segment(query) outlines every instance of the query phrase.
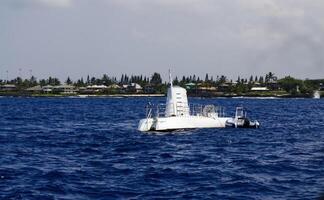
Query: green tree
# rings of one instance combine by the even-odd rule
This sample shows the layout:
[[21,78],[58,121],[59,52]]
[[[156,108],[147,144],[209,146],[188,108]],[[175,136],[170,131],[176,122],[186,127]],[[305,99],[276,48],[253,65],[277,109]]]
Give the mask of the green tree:
[[226,82],[227,79],[226,76],[222,75],[221,76],[218,80],[218,83],[216,84],[220,85]]
[[45,79],[41,79],[40,81],[39,79],[39,83],[41,86],[45,86],[47,83]]
[[71,81],[70,77],[68,77],[65,83],[68,85],[71,85],[72,83],[72,79]]
[[267,74],[266,73],[265,82],[268,83],[273,82],[277,80],[277,78],[274,73],[270,72]]
[[84,87],[85,85],[85,84],[82,76],[81,79],[77,80],[76,84],[74,84],[78,87]]
[[160,74],[155,72],[152,76],[150,82],[150,83],[154,85],[158,85],[162,84],[162,80]]
[[89,85],[90,85],[90,76],[88,74],[87,77],[86,84]]
[[281,88],[282,88],[286,91],[290,93],[296,93],[297,91],[297,85],[299,88],[303,88],[303,81],[301,80],[296,79],[290,76],[288,76],[278,81]]
[[32,76],[31,77],[29,80],[29,87],[36,86],[38,84],[37,81],[36,77]]
[[264,82],[264,80],[263,76],[260,76],[259,79],[258,83],[259,82],[261,84],[265,83]]
[[107,74],[104,74],[101,80],[101,82],[105,85],[110,85],[112,81],[111,80],[108,76]]
[[177,75],[176,77],[173,81],[174,86],[175,85],[179,85],[179,81]]
[[209,82],[209,77],[208,73],[206,73],[205,80],[205,82]]
[[253,80],[253,75],[251,75],[249,81],[249,83],[252,83],[254,79]]

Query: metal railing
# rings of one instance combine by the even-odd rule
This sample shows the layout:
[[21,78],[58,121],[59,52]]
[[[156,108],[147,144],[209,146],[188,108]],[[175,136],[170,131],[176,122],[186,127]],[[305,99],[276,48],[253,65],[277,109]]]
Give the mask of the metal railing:
[[[178,113],[189,113],[190,116],[198,116],[211,117],[215,116],[220,117],[224,117],[226,116],[225,112],[225,108],[220,106],[209,105],[193,104],[189,104],[189,106],[181,107],[176,106],[177,112]],[[146,116],[147,118],[151,118],[152,116],[157,117],[165,117],[166,111],[166,104],[159,104],[155,105],[153,104],[148,104],[146,107]],[[174,108],[171,104],[170,108],[174,110]]]

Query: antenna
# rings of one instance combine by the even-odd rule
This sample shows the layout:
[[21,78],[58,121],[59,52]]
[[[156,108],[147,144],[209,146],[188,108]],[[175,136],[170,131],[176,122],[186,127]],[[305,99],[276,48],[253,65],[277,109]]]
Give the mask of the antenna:
[[169,79],[171,89],[173,86],[173,82],[171,73],[171,69],[169,69]]
[[176,97],[173,97],[173,82],[171,73],[171,69],[169,69],[169,76],[170,88],[169,88],[170,90],[168,91],[168,95],[171,95],[167,97],[169,98],[167,99],[170,99],[168,103],[171,103],[172,105],[173,113],[172,111],[172,116],[176,116],[177,114],[177,106],[175,102],[175,99],[172,99]]

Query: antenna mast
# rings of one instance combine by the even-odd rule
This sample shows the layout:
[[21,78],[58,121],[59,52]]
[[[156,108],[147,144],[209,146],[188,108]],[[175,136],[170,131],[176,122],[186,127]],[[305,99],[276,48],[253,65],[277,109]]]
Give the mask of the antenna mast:
[[169,81],[171,89],[173,86],[173,82],[171,74],[171,69],[169,69]]

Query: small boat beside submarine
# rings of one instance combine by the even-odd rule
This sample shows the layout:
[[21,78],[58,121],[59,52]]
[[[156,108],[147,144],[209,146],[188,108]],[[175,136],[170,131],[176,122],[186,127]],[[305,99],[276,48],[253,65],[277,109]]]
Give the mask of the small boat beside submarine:
[[235,117],[229,119],[225,122],[225,126],[227,127],[238,128],[258,128],[260,127],[260,123],[256,120],[250,120],[247,116],[247,111],[242,107],[238,107],[236,108]]

